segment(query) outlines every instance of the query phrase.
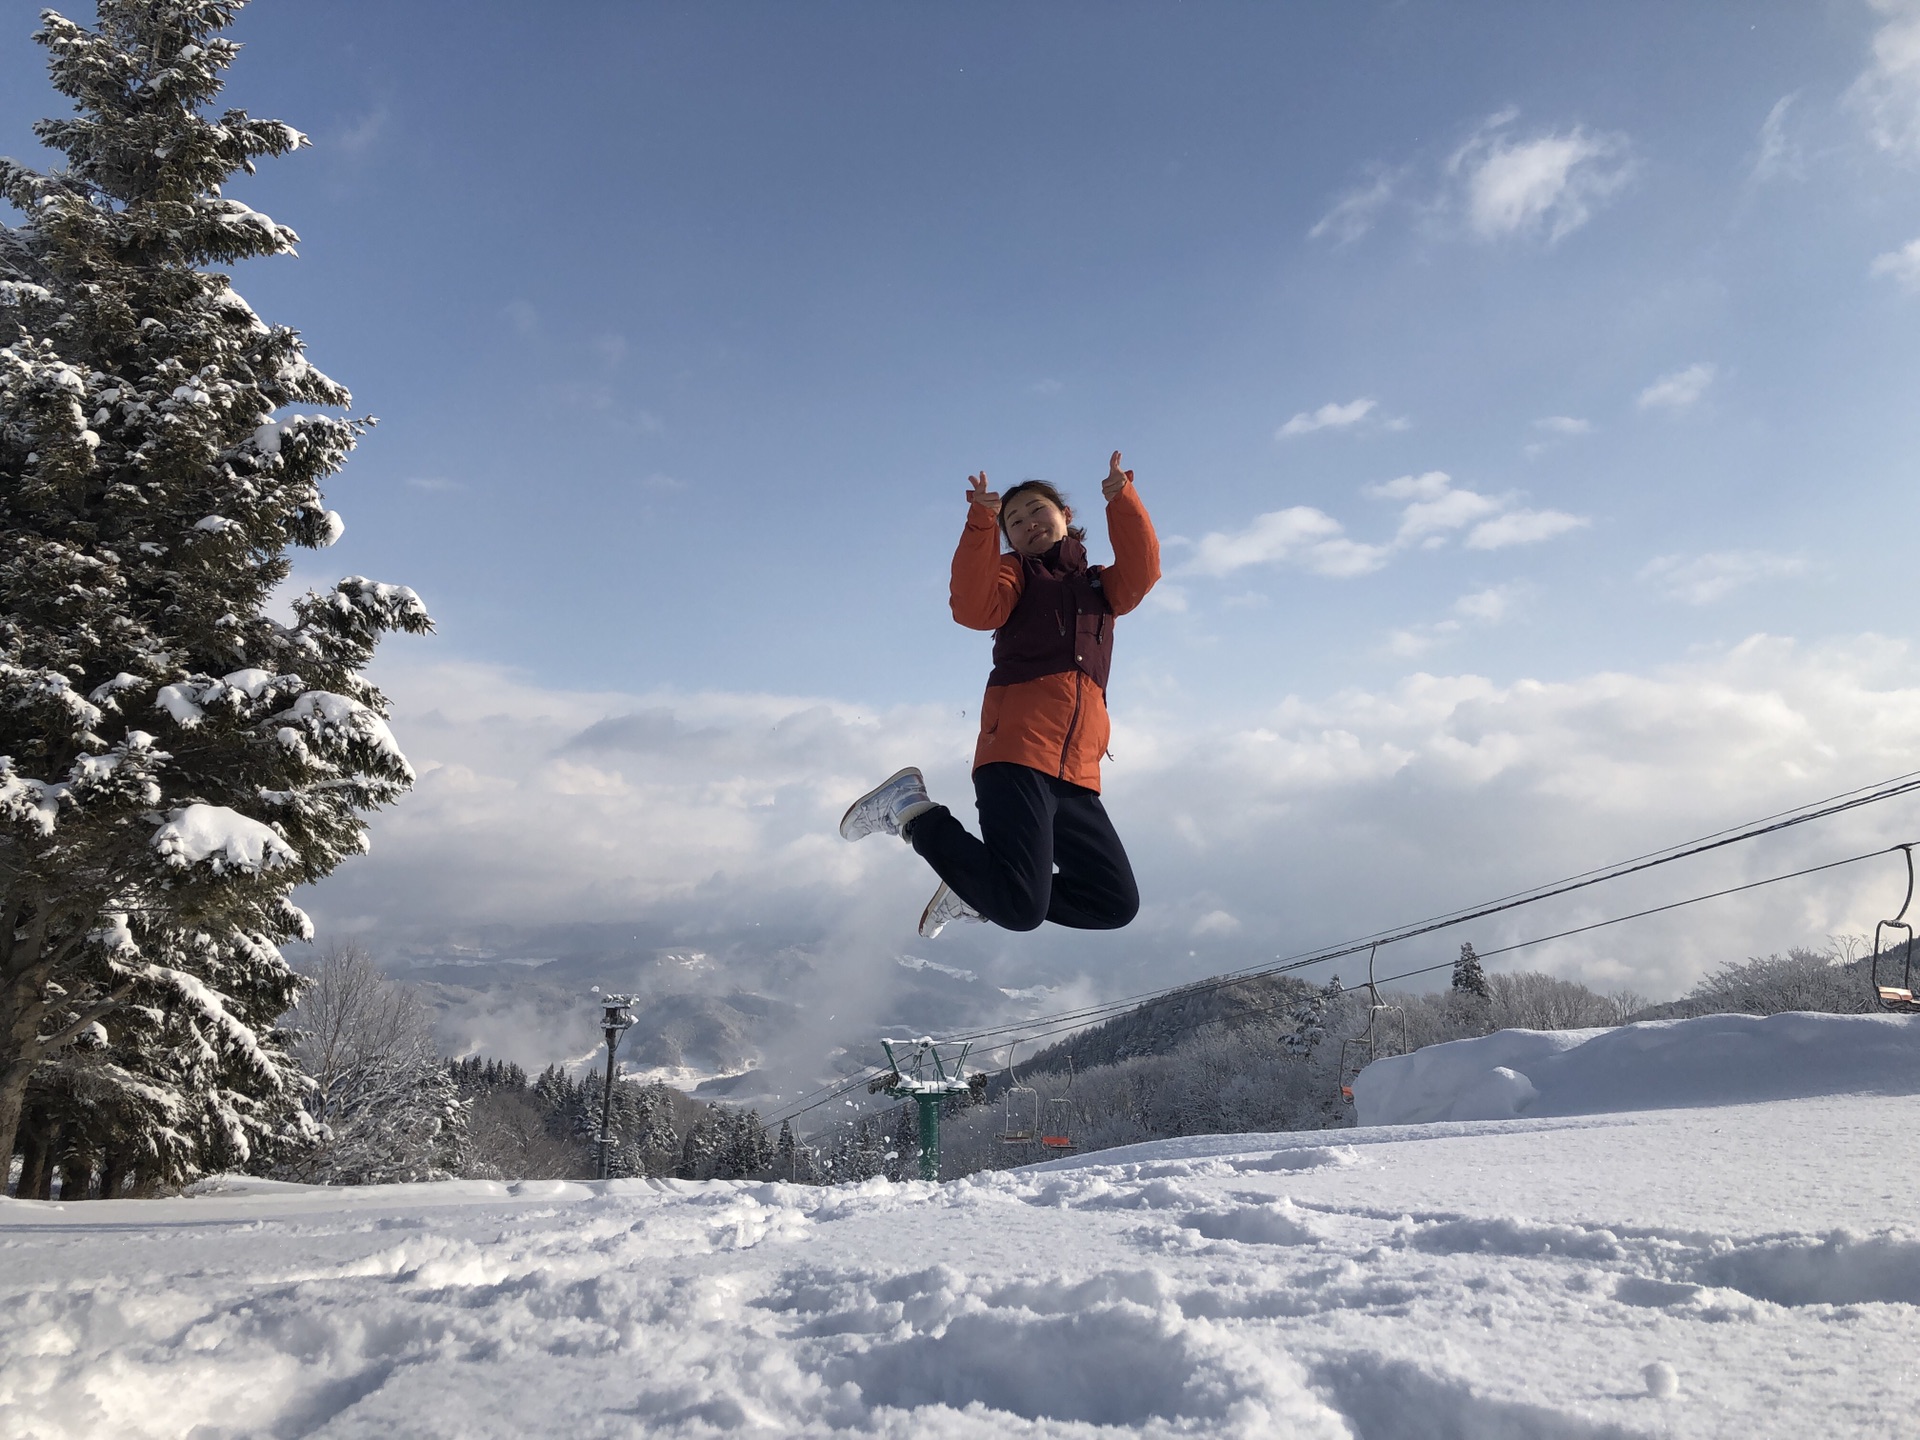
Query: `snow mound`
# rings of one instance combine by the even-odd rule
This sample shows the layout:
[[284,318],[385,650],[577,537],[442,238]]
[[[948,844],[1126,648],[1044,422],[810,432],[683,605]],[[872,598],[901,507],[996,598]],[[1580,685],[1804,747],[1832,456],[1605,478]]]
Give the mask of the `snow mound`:
[[1920,1094],[1920,1026],[1905,1016],[1793,1013],[1762,1017],[1722,1014],[1605,1029],[1544,1032],[1513,1030],[1423,1048],[1412,1054],[1375,1061],[1353,1084],[1358,1123],[1363,1126],[1561,1116],[1737,1104],[1853,1093]]

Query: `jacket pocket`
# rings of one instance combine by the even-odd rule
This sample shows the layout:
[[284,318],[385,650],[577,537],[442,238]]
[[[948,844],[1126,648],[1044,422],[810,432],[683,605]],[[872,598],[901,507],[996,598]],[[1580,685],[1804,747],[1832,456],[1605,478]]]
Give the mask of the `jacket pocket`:
[[991,737],[997,732],[1003,709],[1006,686],[993,686],[986,690],[981,709],[981,733],[983,737]]

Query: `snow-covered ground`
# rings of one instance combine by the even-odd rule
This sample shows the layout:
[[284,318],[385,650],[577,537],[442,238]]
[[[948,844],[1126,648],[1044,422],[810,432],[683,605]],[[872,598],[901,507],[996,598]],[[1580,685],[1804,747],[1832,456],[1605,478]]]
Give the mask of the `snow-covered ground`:
[[[1395,1076],[1402,1107],[1449,1108],[1503,1066],[1553,1109],[1643,1092],[1646,1055],[1668,1055],[1652,1103],[1712,1105],[1163,1142],[953,1183],[821,1189],[716,1182],[475,1183],[327,1191],[238,1181],[180,1201],[0,1204],[0,1436],[554,1436],[867,1434],[906,1437],[1154,1435],[1357,1437],[1831,1436],[1920,1434],[1920,1223],[1914,1219],[1920,1113],[1920,1022],[1802,1015],[1729,1027],[1726,1016],[1577,1038],[1497,1035],[1385,1064],[1361,1093]],[[1750,1103],[1727,1103],[1728,1070],[1766,1079]]]

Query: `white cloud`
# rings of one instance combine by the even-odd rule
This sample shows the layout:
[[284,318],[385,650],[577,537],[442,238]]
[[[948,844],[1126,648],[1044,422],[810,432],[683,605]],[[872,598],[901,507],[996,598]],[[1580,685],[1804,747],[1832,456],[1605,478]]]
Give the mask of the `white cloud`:
[[1665,595],[1697,606],[1712,603],[1737,589],[1762,580],[1787,578],[1804,574],[1808,566],[1803,558],[1760,551],[1710,552],[1696,556],[1666,555],[1652,560],[1639,572],[1638,579],[1657,587]]
[[1621,190],[1632,178],[1635,167],[1624,136],[1592,133],[1577,125],[1565,132],[1546,132],[1524,140],[1511,139],[1505,131],[1518,112],[1507,111],[1490,118],[1448,160],[1445,171],[1460,182],[1469,229],[1482,240],[1497,240],[1513,236],[1543,234],[1551,245],[1589,221],[1595,208]]
[[1699,401],[1716,377],[1716,365],[1702,362],[1659,378],[1638,395],[1637,404],[1642,409],[1665,409],[1677,411],[1689,408]]
[[1447,489],[1435,497],[1416,500],[1405,507],[1395,543],[1400,546],[1407,546],[1463,527],[1498,513],[1502,507],[1501,500],[1466,489]]
[[1467,548],[1490,549],[1537,542],[1588,524],[1588,518],[1554,510],[1511,509],[1514,496],[1490,496],[1454,485],[1446,472],[1430,471],[1364,487],[1367,497],[1401,503],[1400,521],[1393,540],[1385,545],[1348,538],[1342,523],[1315,507],[1298,506],[1258,516],[1243,530],[1210,533],[1197,542],[1181,573],[1220,577],[1254,565],[1288,565],[1327,577],[1350,578],[1381,569],[1395,553],[1411,549],[1438,549],[1465,530]]
[[1446,472],[1431,471],[1418,475],[1408,475],[1365,487],[1363,493],[1372,498],[1399,501],[1432,502],[1440,500],[1452,492],[1451,478]]
[[641,488],[658,493],[677,493],[687,489],[687,483],[663,472],[656,471],[648,474],[639,483]]
[[1298,412],[1276,431],[1275,439],[1288,438],[1329,428],[1344,429],[1359,423],[1376,407],[1376,401],[1371,398],[1359,398],[1344,404],[1330,402],[1311,412]]
[[1406,476],[1365,488],[1370,497],[1405,502],[1394,548],[1437,548],[1446,543],[1447,536],[1471,525],[1465,544],[1468,548],[1489,549],[1541,541],[1590,523],[1587,518],[1553,510],[1510,509],[1514,496],[1497,497],[1454,486],[1446,472],[1434,471],[1416,476]]
[[1341,196],[1332,207],[1308,232],[1309,239],[1330,238],[1337,246],[1350,243],[1360,238],[1371,229],[1377,218],[1391,200],[1401,174],[1378,169],[1371,179]]
[[1061,393],[1064,387],[1061,381],[1051,378],[1043,378],[1032,383],[1027,387],[1028,393],[1038,396],[1049,397]]
[[1879,148],[1903,158],[1920,158],[1920,7],[1911,0],[1867,0],[1871,7],[1888,19],[1873,35],[1871,61],[1849,90],[1847,98],[1864,119],[1869,137]]
[[1538,543],[1590,524],[1590,518],[1561,511],[1518,509],[1503,514],[1475,526],[1463,543],[1468,549],[1489,550]]
[[1243,927],[1231,913],[1219,908],[1204,913],[1193,925],[1191,934],[1195,937],[1231,936],[1240,933]]
[[1908,293],[1920,294],[1920,239],[1916,239],[1898,250],[1879,255],[1871,264],[1870,272],[1873,276],[1890,278]]
[[1258,516],[1240,532],[1212,532],[1197,542],[1193,556],[1182,569],[1187,572],[1220,577],[1250,566],[1264,564],[1293,565],[1319,575],[1344,578],[1372,572],[1386,562],[1387,548],[1348,540],[1340,523],[1314,507],[1298,506]]
[[1503,620],[1523,587],[1515,584],[1489,587],[1463,596],[1454,603],[1455,612],[1465,618],[1484,624],[1493,624]]
[[1522,581],[1485,588],[1459,597],[1452,605],[1448,616],[1438,621],[1395,630],[1388,635],[1387,652],[1398,658],[1411,659],[1428,653],[1461,634],[1469,626],[1491,626],[1503,621],[1518,598],[1530,589]]
[[1772,106],[1761,127],[1751,178],[1758,184],[1777,179],[1800,179],[1804,172],[1803,160],[1799,148],[1787,133],[1786,116],[1798,92],[1783,97]]
[[414,476],[405,478],[404,483],[409,487],[430,492],[451,492],[464,490],[466,487],[461,483],[445,477],[435,476]]
[[1563,436],[1581,436],[1591,433],[1593,428],[1590,422],[1583,418],[1557,415],[1539,418],[1533,422],[1534,428],[1551,434]]

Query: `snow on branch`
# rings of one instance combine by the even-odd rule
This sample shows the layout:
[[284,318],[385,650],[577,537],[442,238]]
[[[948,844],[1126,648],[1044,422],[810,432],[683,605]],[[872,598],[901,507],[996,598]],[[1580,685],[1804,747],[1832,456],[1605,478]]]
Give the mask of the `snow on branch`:
[[298,863],[298,854],[273,828],[224,806],[196,803],[170,812],[167,819],[154,833],[152,844],[166,863],[182,871],[203,862],[218,876],[235,871],[254,875]]

